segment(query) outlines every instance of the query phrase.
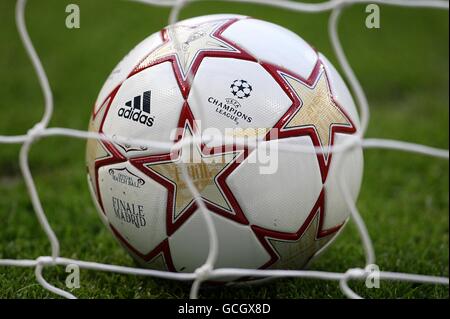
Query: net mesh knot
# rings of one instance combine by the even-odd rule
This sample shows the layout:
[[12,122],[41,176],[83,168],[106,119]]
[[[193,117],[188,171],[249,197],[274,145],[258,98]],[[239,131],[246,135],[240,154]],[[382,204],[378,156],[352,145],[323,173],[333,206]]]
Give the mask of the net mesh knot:
[[38,140],[43,134],[43,133],[45,130],[45,126],[44,124],[39,122],[40,123],[35,124],[31,129],[29,129],[27,133],[28,141],[31,142]]

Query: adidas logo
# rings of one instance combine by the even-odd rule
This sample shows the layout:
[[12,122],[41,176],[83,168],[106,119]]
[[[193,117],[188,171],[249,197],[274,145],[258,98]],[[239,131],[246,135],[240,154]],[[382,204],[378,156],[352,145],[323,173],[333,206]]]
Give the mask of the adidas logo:
[[143,94],[135,97],[131,100],[125,103],[125,107],[120,108],[118,111],[118,116],[142,124],[146,125],[150,128],[154,122],[154,116],[150,116],[151,96],[151,91],[145,91]]

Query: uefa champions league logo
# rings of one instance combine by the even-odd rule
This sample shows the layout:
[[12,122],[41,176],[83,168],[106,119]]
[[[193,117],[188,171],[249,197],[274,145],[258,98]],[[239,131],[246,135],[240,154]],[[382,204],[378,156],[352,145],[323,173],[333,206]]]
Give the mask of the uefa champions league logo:
[[230,89],[231,87],[231,92],[236,98],[241,99],[248,98],[253,89],[252,87],[247,81],[243,80],[236,80],[231,84]]

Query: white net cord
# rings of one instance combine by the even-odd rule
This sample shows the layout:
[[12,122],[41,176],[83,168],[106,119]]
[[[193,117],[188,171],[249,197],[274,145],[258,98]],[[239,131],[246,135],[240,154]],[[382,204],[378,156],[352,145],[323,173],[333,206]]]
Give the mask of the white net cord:
[[[193,273],[176,273],[106,264],[65,258],[60,256],[59,242],[46,217],[29,166],[28,156],[31,147],[37,139],[52,136],[63,136],[84,139],[99,139],[113,142],[112,137],[96,133],[63,128],[48,128],[53,111],[53,98],[49,82],[44,69],[28,34],[24,16],[26,0],[18,0],[16,7],[16,23],[21,38],[38,78],[45,99],[45,111],[41,120],[24,135],[10,136],[0,136],[0,144],[22,144],[20,155],[20,167],[37,218],[51,245],[51,256],[39,256],[35,259],[0,259],[0,266],[23,267],[33,267],[38,282],[42,287],[55,294],[65,298],[76,298],[74,295],[47,282],[42,273],[45,267],[74,264],[84,269],[132,275],[149,276],[174,280],[192,281],[190,297],[197,298],[202,282],[230,276],[255,277],[297,277],[337,281],[343,294],[350,298],[362,298],[349,287],[350,280],[366,280],[369,272],[366,267],[375,263],[375,254],[370,236],[363,220],[355,204],[351,199],[348,188],[341,179],[340,191],[348,206],[353,221],[356,225],[361,238],[366,258],[366,266],[362,268],[350,268],[344,273],[307,270],[258,270],[227,268],[214,268],[218,253],[218,241],[216,231],[211,217],[191,179],[184,165],[181,165],[183,176],[201,211],[205,220],[210,241],[208,257],[204,264]],[[448,10],[450,2],[441,0],[334,0],[315,4],[295,2],[286,0],[228,0],[276,7],[299,12],[318,12],[331,11],[329,22],[329,35],[332,46],[359,108],[361,120],[361,129],[357,135],[347,143],[324,150],[295,145],[280,145],[279,148],[294,152],[341,152],[345,155],[351,148],[359,145],[366,149],[380,148],[414,153],[449,160],[449,151],[418,144],[386,139],[365,139],[364,135],[369,122],[369,106],[364,92],[345,55],[338,36],[338,24],[341,13],[344,8],[355,4],[370,3],[408,7],[425,7]],[[449,278],[423,275],[380,271],[380,280],[386,280],[449,285]],[[172,25],[177,21],[180,11],[193,0],[130,0],[151,5],[171,7],[169,21]],[[132,145],[158,148],[173,146],[158,142],[145,140],[129,140],[123,137],[115,137],[114,141],[127,143]],[[195,139],[186,139],[176,145],[177,149],[185,144],[196,143]],[[249,145],[248,140],[237,143]],[[214,135],[206,138],[215,139]],[[256,142],[252,147],[259,147]]]

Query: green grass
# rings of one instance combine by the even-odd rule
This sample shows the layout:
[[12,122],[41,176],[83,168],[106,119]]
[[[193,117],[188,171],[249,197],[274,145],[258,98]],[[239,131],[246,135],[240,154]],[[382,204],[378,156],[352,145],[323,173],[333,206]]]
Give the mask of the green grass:
[[[344,13],[340,30],[346,52],[365,88],[372,107],[372,115],[368,137],[394,138],[448,149],[448,16],[447,12],[381,7],[381,30],[369,30],[364,27],[364,6],[355,6]],[[54,90],[55,110],[51,126],[86,129],[92,105],[103,82],[116,63],[138,42],[165,25],[169,10],[120,1],[93,1],[31,0],[27,9],[27,23]],[[358,204],[374,242],[378,264],[382,270],[448,276],[449,259],[448,238],[449,177],[448,162],[411,154],[382,150],[368,150],[365,154],[365,175]],[[66,138],[50,138],[37,142],[30,153],[30,163],[46,213],[61,243],[61,256],[129,266],[135,265],[101,223],[89,196],[85,176],[84,158],[85,142]],[[40,118],[43,111],[43,99],[34,73],[22,47],[14,23],[14,0],[0,1],[0,134],[23,134]],[[0,145],[0,258],[32,258],[50,254],[50,247],[35,218],[18,166],[19,145]],[[189,285],[171,281],[81,270],[81,288],[73,292],[81,298],[179,298],[188,296]],[[206,2],[190,5],[182,14],[183,18],[202,14],[226,12],[247,14],[283,25],[295,31],[335,62],[326,31],[327,14],[308,15],[250,5]],[[201,297],[284,298],[343,298],[336,282],[312,280],[282,279],[265,285],[237,288],[217,288],[201,290]],[[364,264],[363,252],[355,227],[351,223],[335,243],[311,267],[315,269],[341,271]],[[36,283],[32,269],[4,268],[0,269],[0,298],[54,298]],[[448,287],[382,282],[380,289],[366,289],[362,283],[351,283],[358,293],[371,298],[448,298]],[[81,30],[65,29],[65,5],[72,2],[79,3],[81,10]],[[63,288],[66,274],[62,267],[45,269],[45,275],[51,283]]]

